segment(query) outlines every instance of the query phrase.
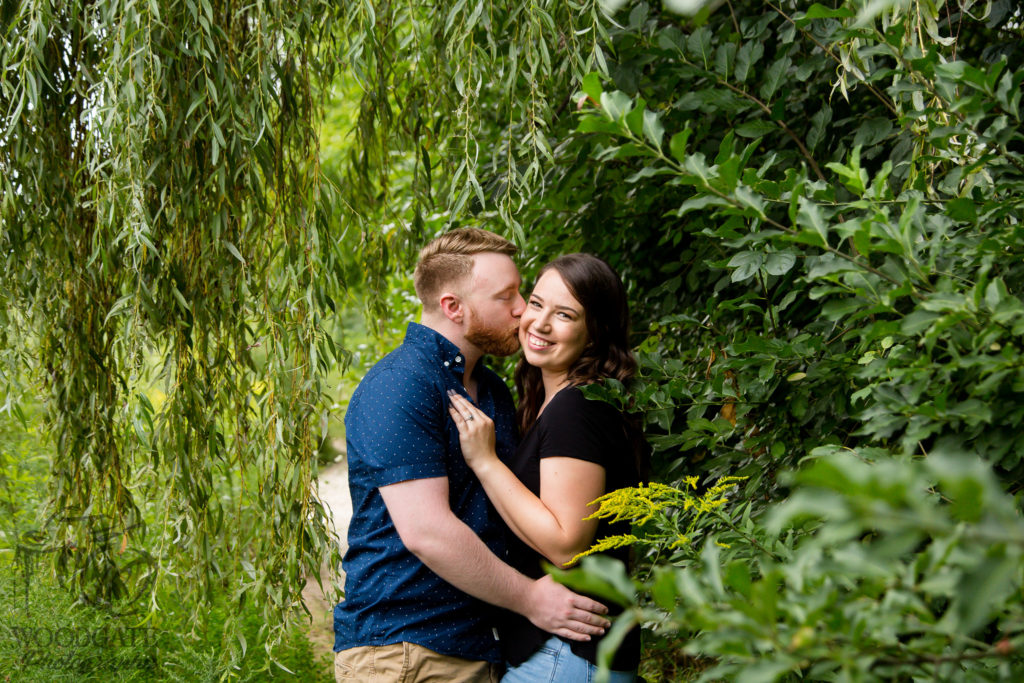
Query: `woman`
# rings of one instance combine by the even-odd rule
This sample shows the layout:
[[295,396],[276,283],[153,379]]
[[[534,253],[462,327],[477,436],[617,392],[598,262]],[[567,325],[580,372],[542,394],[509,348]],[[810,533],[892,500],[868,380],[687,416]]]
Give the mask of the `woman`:
[[[543,577],[543,560],[562,567],[602,537],[628,532],[628,525],[586,519],[597,507],[588,504],[608,491],[638,484],[647,452],[642,436],[618,410],[608,403],[586,399],[579,387],[606,379],[628,381],[637,367],[628,345],[628,308],[624,286],[606,262],[587,254],[568,254],[544,266],[522,316],[518,335],[524,353],[515,372],[520,401],[518,416],[523,439],[512,461],[503,464],[494,453],[494,429],[487,416],[460,395],[451,395],[450,411],[459,429],[463,455],[483,485],[491,501],[516,537],[509,539],[509,563],[530,577]],[[593,679],[598,639],[578,644],[549,635],[517,615],[509,614],[499,630],[509,669],[502,681],[588,681]],[[634,628],[621,646],[612,664],[612,681],[634,681],[639,658],[639,630]],[[608,554],[628,561],[628,549],[622,548]]]

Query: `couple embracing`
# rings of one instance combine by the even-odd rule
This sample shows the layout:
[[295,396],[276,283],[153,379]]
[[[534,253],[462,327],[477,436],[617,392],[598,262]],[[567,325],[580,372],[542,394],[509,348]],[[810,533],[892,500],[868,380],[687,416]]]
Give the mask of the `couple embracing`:
[[[639,431],[611,404],[585,399],[579,387],[607,378],[628,381],[636,367],[627,342],[628,306],[620,278],[602,260],[581,253],[562,256],[542,269],[532,294],[524,301],[512,243],[488,231],[463,227],[440,236],[421,250],[413,282],[423,305],[422,324],[410,323],[403,344],[371,368],[353,395],[345,418],[353,512],[344,562],[347,596],[334,610],[337,681],[590,681],[594,676],[597,644],[609,625],[606,606],[555,583],[543,571],[544,560],[561,567],[603,536],[629,532],[605,521],[584,520],[595,509],[587,504],[610,490],[638,484],[646,449]],[[483,355],[508,356],[523,348],[515,379],[520,398],[518,411],[503,380],[480,362]],[[633,629],[614,660],[612,681],[634,681],[639,657],[639,631]]]

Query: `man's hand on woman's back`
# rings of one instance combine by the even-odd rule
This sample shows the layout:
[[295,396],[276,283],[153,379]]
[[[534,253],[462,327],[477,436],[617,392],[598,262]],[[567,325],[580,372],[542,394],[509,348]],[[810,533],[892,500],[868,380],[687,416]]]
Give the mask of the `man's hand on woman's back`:
[[533,582],[526,594],[524,603],[520,612],[536,626],[548,632],[571,640],[584,641],[590,640],[590,636],[603,634],[611,623],[603,616],[608,612],[607,607],[587,597],[577,594],[557,583],[549,575]]

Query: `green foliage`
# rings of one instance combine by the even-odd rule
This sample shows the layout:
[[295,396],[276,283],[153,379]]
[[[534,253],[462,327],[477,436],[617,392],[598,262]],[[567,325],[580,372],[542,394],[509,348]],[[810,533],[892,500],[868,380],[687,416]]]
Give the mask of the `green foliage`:
[[[40,385],[54,438],[54,545],[79,589],[98,584],[110,604],[142,587],[154,611],[171,583],[192,601],[220,592],[267,607],[266,636],[283,633],[276,614],[297,602],[299,567],[316,567],[328,548],[316,501],[307,500],[313,453],[323,434],[322,381],[337,353],[326,326],[342,277],[359,278],[375,320],[386,321],[388,277],[434,232],[461,223],[485,224],[510,234],[523,246],[525,275],[557,253],[583,249],[603,256],[624,276],[631,295],[643,373],[629,400],[644,417],[662,483],[686,492],[684,477],[741,477],[732,506],[692,519],[663,508],[636,537],[652,539],[636,580],[584,557],[584,579],[636,604],[627,614],[658,632],[657,652],[692,655],[694,676],[767,681],[790,675],[839,679],[1008,678],[1019,672],[1021,573],[1019,513],[1002,489],[1018,493],[1022,474],[1024,284],[1021,12],[1013,3],[850,2],[836,6],[795,2],[693,3],[689,17],[649,3],[543,2],[500,5],[459,0],[429,6],[352,2],[335,9],[323,0],[230,7],[203,2],[134,4],[31,2],[3,5],[0,63],[0,246],[5,252],[0,356],[7,410],[16,415],[21,394]],[[335,27],[347,69],[336,91],[343,110],[359,97],[354,142],[318,167],[315,126]],[[706,541],[666,551],[658,539],[696,533]],[[38,384],[18,384],[24,366]],[[155,379],[167,398],[149,397]]]
[[[240,626],[233,634],[224,634],[228,615],[237,608],[221,598],[203,607],[211,612],[205,629],[198,633],[189,631],[187,609],[163,615],[157,620],[145,622],[92,606],[76,604],[47,571],[38,566],[27,574],[24,567],[0,562],[0,603],[4,608],[0,623],[0,670],[11,682],[106,681],[249,681],[332,681],[331,666],[325,657],[316,658],[303,626],[289,628],[271,656],[267,653],[262,610],[251,602],[236,616]],[[249,646],[233,648],[226,662],[222,651],[224,635]]]
[[[336,295],[340,246],[331,236],[317,164],[317,126],[321,105],[320,84],[331,77],[333,4],[320,0],[247,4],[201,1],[136,3],[23,1],[0,9],[0,247],[7,256],[0,272],[4,393],[10,407],[24,389],[40,394],[54,448],[47,532],[57,566],[79,595],[111,608],[128,598],[154,614],[170,596],[192,605],[222,593],[241,605],[247,599],[264,611],[263,630],[274,641],[300,603],[303,569],[316,571],[333,554],[317,500],[309,495],[317,448],[326,424],[322,382],[331,363],[341,360],[324,326]],[[233,641],[230,623],[220,655],[229,655]]]
[[104,681],[121,682],[153,680],[158,666],[157,646],[158,636],[156,630],[112,617],[102,609],[73,606],[70,598],[53,579],[40,572],[25,574],[7,561],[0,563],[0,602],[3,606],[3,615],[0,619],[0,669],[8,680],[22,682],[50,682]]
[[[1019,160],[1009,151],[989,155],[984,164],[939,153],[925,158],[897,148],[870,173],[862,164],[865,149],[857,143],[845,159],[828,163],[835,183],[813,178],[814,158],[784,160],[776,150],[755,169],[756,153],[763,139],[737,145],[740,127],[721,138],[713,164],[700,150],[707,142],[692,139],[689,123],[663,150],[661,117],[621,92],[605,93],[593,77],[585,95],[602,107],[580,121],[580,131],[610,134],[613,145],[600,145],[597,158],[644,157],[650,161],[628,181],[669,175],[668,185],[685,186],[693,194],[669,215],[688,217],[688,231],[700,227],[699,241],[722,251],[722,257],[704,265],[720,273],[715,292],[695,291],[695,304],[704,298],[720,307],[694,328],[694,317],[667,316],[654,327],[689,328],[712,348],[703,397],[696,395],[693,371],[684,378],[696,406],[717,404],[733,429],[722,429],[693,414],[679,435],[660,443],[713,447],[734,438],[734,450],[756,456],[786,440],[784,429],[796,423],[822,442],[838,436],[825,422],[844,429],[846,443],[879,443],[903,452],[927,452],[933,444],[971,448],[1013,477],[1020,472],[1019,408],[1006,398],[1019,391],[1019,353],[1013,340],[1024,330],[1024,308],[1014,294],[1022,274],[1014,261],[994,257],[1019,252],[1019,227],[1012,192],[1020,192]],[[964,125],[958,135],[985,148],[997,148],[996,141]],[[970,104],[934,99],[943,121]],[[988,78],[1013,87],[1014,77],[998,62]],[[993,104],[972,98],[982,122]],[[717,87],[728,82],[706,69],[700,76]],[[673,389],[673,373],[656,372],[656,381]],[[648,367],[655,370],[666,347],[648,342],[657,353]],[[946,93],[957,84],[937,76],[935,88]],[[682,44],[675,48],[683,65],[695,68]],[[944,170],[967,187],[949,187],[950,178],[933,176]],[[1000,219],[979,223],[979,217],[998,211]],[[674,38],[668,29],[656,38],[665,44]],[[782,408],[788,425],[779,424],[776,407]],[[912,130],[904,115],[896,121]],[[924,77],[912,70],[906,80]],[[852,137],[860,142],[863,124]]]
[[[871,21],[852,10],[787,10],[770,5],[761,15],[719,16],[698,27],[649,20],[637,31],[650,58],[637,88],[592,74],[581,82],[583,112],[577,130],[594,140],[588,154],[618,180],[622,205],[651,202],[667,222],[657,245],[684,247],[680,261],[658,261],[666,280],[646,290],[652,335],[643,341],[645,383],[635,395],[648,420],[667,477],[684,470],[746,476],[750,538],[760,538],[765,502],[805,500],[807,479],[783,476],[808,453],[831,458],[842,445],[892,455],[955,453],[971,469],[980,455],[1016,490],[1021,474],[1021,284],[1020,198],[1024,189],[1020,96],[1024,72],[1012,70],[1014,48],[962,14],[947,52],[919,40],[936,22],[896,8]],[[952,592],[972,586],[991,568],[1019,582],[1021,556],[980,533],[961,565],[948,558],[928,562],[919,543],[949,549],[948,528],[925,525],[898,538],[885,518],[864,517],[859,527],[830,509],[824,524],[786,553],[761,540],[757,542],[786,562],[753,564],[709,543],[702,564],[680,580],[716,589],[730,572],[768,594],[758,628],[747,620],[752,593],[671,622],[688,654],[721,659],[702,676],[773,679],[795,670],[815,678],[896,678],[923,673],[941,678],[1006,677],[1014,640],[1020,593],[1003,582],[993,595],[968,592],[977,614],[969,618]],[[856,503],[850,471],[839,469],[830,499],[836,508]],[[644,587],[662,609],[678,596],[655,582]],[[834,565],[818,561],[835,537],[849,542]],[[886,592],[896,580],[921,582],[925,588]],[[657,554],[651,560],[655,575],[676,576]],[[876,483],[896,475],[881,455]],[[851,577],[840,589],[827,584],[823,566],[832,577]],[[867,604],[878,620],[865,621],[854,614]],[[817,605],[829,623],[803,619]],[[878,544],[864,544],[864,533],[881,535]],[[801,641],[810,639],[820,648],[807,652]],[[1005,500],[1002,515],[1017,519]]]
[[[269,643],[263,620],[262,608],[251,602],[239,607],[223,599],[203,607],[210,610],[208,623],[201,633],[183,632],[166,635],[162,644],[160,678],[170,683],[205,682],[214,683],[224,680],[236,680],[248,683],[261,683],[265,681],[298,681],[316,683],[331,683],[333,679],[333,663],[324,655],[315,655],[304,621],[288,627],[281,636],[279,644]],[[230,658],[225,661],[222,650],[224,636],[234,638],[239,647],[231,649]],[[230,623],[237,618],[239,626],[236,630]],[[184,627],[184,619],[176,621]]]
[[698,680],[777,680],[793,673],[810,680],[1015,680],[1024,669],[1024,606],[1019,597],[1024,584],[1020,561],[1024,548],[1024,525],[1016,506],[986,465],[961,453],[934,453],[925,459],[892,459],[879,454],[826,447],[816,450],[809,465],[786,480],[796,491],[789,499],[773,506],[764,526],[741,514],[725,514],[701,526],[708,535],[699,552],[679,554],[671,537],[654,535],[642,540],[655,543],[669,562],[656,564],[649,575],[623,587],[620,565],[595,563],[587,567],[591,584],[613,586],[630,607],[622,619],[645,622],[656,634],[669,636],[670,644],[683,634],[682,651],[706,662]]
[[[24,426],[8,416],[0,419],[0,500],[4,511],[0,531],[0,671],[18,681],[184,681],[236,679],[250,681],[281,680],[330,681],[332,668],[324,656],[315,656],[304,618],[277,631],[266,630],[264,608],[252,599],[238,605],[227,590],[189,604],[181,593],[157,595],[160,612],[146,616],[144,606],[125,599],[112,605],[104,604],[88,593],[68,592],[67,577],[54,574],[50,560],[57,550],[43,532],[46,520],[46,489],[52,452],[40,437],[41,417],[35,404],[23,403]],[[204,611],[204,624],[194,624],[196,610]]]
[[36,406],[26,404],[18,406],[25,423],[21,423],[8,414],[0,414],[0,521],[0,562],[13,562],[17,546],[22,536],[37,531],[43,515],[48,467],[48,450],[39,432],[39,421]]
[[[576,8],[573,17],[546,3],[498,8],[455,2],[397,25],[388,50],[362,40],[353,60],[370,93],[394,92],[386,117],[376,109],[384,98],[366,95],[361,110],[377,145],[411,161],[415,142],[436,131],[458,135],[431,143],[431,190],[413,186],[417,201],[456,222],[489,221],[523,241],[525,274],[558,253],[582,249],[603,256],[624,276],[630,291],[642,373],[629,399],[645,420],[660,481],[681,490],[683,477],[741,477],[738,516],[703,516],[702,533],[730,546],[699,545],[700,562],[683,552],[652,551],[639,564],[642,615],[659,635],[650,657],[682,651],[695,658],[690,673],[710,679],[771,680],[796,672],[813,679],[1012,678],[1017,671],[1021,564],[1018,541],[974,532],[990,512],[1016,530],[1019,516],[984,466],[1013,494],[1024,476],[1022,394],[1024,145],[1021,100],[1024,78],[1020,9],[998,0],[988,3],[709,3],[687,18],[645,1]],[[860,521],[830,514],[815,476],[835,458],[836,478],[869,476],[842,461],[847,448],[874,462],[876,491],[863,492],[852,481],[825,486],[836,510],[857,509],[863,496],[912,517],[911,531],[869,515]],[[769,530],[766,518],[815,490],[822,522]],[[961,471],[984,495],[942,484],[954,506],[941,505],[927,494],[943,467]],[[1003,576],[992,593],[970,591],[970,608],[953,593],[990,569]],[[688,526],[685,519],[661,517],[656,524],[665,538]],[[375,72],[385,57],[424,59]],[[794,476],[810,453],[821,462]],[[910,493],[889,491],[887,477]],[[961,517],[974,504],[979,518]],[[525,30],[536,39],[514,43]]]
[[[692,552],[692,548],[699,543],[698,531],[708,525],[704,517],[713,516],[736,529],[720,509],[728,502],[727,492],[735,488],[743,478],[724,477],[699,495],[655,482],[649,484],[615,490],[596,499],[598,510],[586,519],[609,519],[613,522],[628,521],[644,530],[637,533],[600,539],[593,547],[573,558],[573,562],[580,558],[612,548],[642,544],[654,546],[660,551],[666,549],[678,553]],[[688,489],[697,489],[697,477],[687,477],[685,483]]]

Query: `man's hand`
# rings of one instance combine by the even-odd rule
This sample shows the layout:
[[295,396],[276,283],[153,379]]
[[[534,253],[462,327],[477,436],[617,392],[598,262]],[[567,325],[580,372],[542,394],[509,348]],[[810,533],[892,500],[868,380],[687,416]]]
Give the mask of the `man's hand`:
[[549,575],[533,582],[525,595],[525,603],[521,611],[536,626],[547,632],[575,641],[589,641],[591,635],[602,635],[611,623],[602,616],[608,611],[604,605],[584,596],[577,594],[557,583]]
[[611,623],[600,615],[608,613],[605,606],[554,582],[550,576],[534,581],[498,559],[475,533],[452,513],[449,506],[448,481],[445,477],[412,480],[380,487],[380,493],[401,539],[407,548],[430,569],[457,588],[480,599],[523,615],[541,629],[571,640],[588,641],[591,635],[602,635]]

